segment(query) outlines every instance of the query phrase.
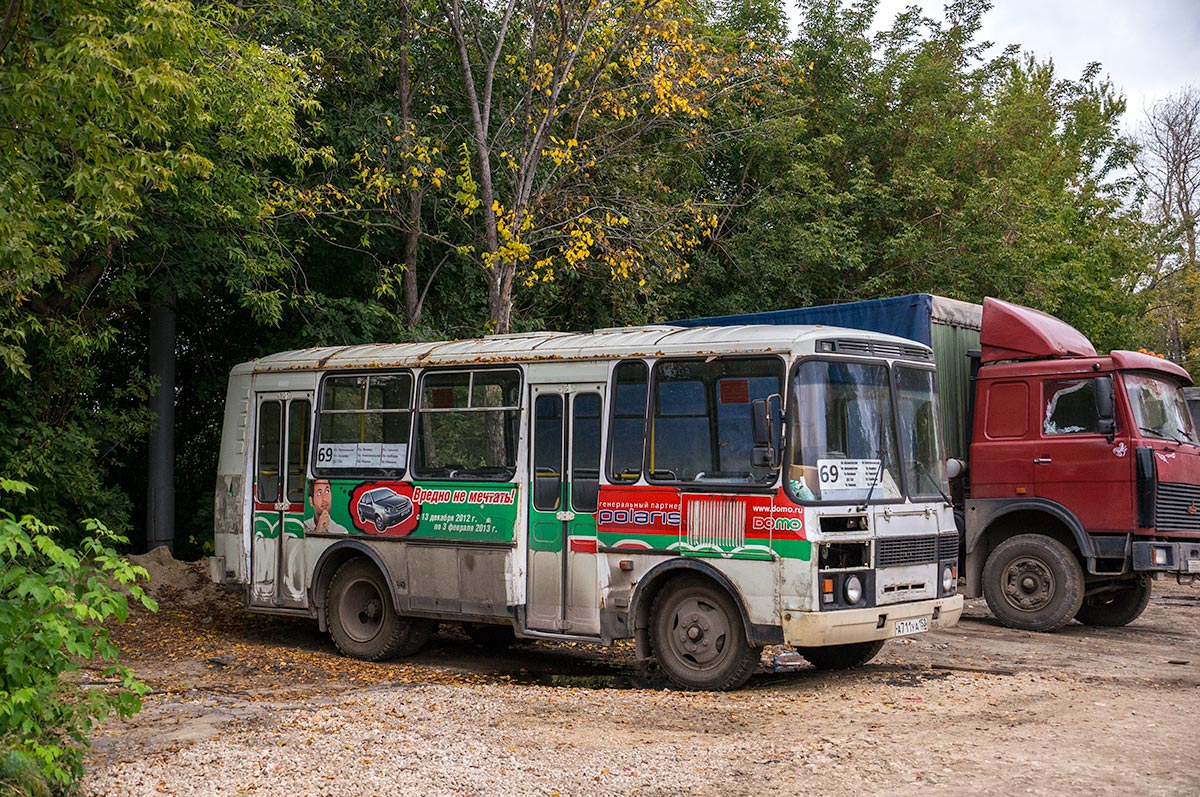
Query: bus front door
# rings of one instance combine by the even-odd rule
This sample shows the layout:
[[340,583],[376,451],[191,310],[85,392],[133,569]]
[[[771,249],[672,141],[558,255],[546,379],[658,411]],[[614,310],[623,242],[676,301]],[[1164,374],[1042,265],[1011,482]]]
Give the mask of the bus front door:
[[600,632],[596,512],[599,492],[600,444],[604,385],[533,386],[530,511],[526,627],[533,630],[597,637]]
[[256,430],[255,443],[253,532],[251,550],[251,585],[250,604],[254,606],[281,608],[304,608],[307,604],[303,547],[307,460],[312,397],[312,393],[258,393],[256,397]]

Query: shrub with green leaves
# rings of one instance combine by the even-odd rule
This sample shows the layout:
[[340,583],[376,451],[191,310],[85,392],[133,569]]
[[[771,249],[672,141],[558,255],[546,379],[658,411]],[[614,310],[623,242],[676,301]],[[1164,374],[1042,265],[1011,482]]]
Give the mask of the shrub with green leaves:
[[[62,547],[52,537],[57,530],[28,515],[18,519],[0,505],[0,792],[36,794],[46,786],[29,780],[31,768],[56,789],[68,787],[81,773],[88,731],[113,712],[127,717],[139,710],[145,688],[128,668],[118,664],[118,648],[111,638],[108,625],[126,620],[131,599],[154,611],[157,607],[136,582],[149,577],[147,572],[123,559],[113,547],[126,541],[94,520],[83,521],[86,534],[75,550]],[[22,482],[0,479],[0,502],[10,493],[24,494],[32,488]],[[81,678],[84,663],[99,671],[99,681],[88,685]]]

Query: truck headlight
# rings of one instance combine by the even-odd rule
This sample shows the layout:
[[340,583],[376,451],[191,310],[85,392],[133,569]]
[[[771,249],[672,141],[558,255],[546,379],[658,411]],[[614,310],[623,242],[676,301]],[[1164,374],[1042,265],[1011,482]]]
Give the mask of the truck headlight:
[[855,575],[851,575],[846,578],[844,586],[844,591],[846,602],[851,605],[857,604],[862,599],[863,591],[862,581]]
[[957,580],[956,576],[955,569],[952,565],[947,565],[943,567],[942,576],[942,590],[944,594],[952,592],[955,589]]

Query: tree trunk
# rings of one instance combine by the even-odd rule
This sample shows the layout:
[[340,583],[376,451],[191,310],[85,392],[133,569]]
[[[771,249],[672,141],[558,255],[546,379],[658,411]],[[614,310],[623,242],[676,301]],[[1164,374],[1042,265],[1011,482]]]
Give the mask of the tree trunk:
[[168,287],[162,287],[153,299],[150,308],[149,368],[151,376],[156,377],[159,383],[159,390],[150,400],[151,407],[158,419],[158,424],[149,441],[146,550],[165,545],[174,552],[175,522],[174,460],[174,408],[176,353],[176,312],[174,291]]

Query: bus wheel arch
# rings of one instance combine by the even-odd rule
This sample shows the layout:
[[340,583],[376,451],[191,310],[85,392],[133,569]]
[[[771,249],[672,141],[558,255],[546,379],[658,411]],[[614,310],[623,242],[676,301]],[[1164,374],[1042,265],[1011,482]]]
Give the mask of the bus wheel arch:
[[374,661],[415,654],[424,647],[436,629],[436,623],[426,618],[404,616],[397,611],[391,584],[385,572],[367,557],[356,556],[348,559],[338,566],[329,583],[324,615],[329,632],[337,648],[345,655],[367,661]]
[[357,541],[351,540],[344,540],[333,545],[323,551],[312,571],[312,578],[310,588],[310,603],[317,616],[320,631],[328,632],[325,609],[329,598],[329,587],[338,569],[349,560],[358,557],[364,557],[372,562],[383,576],[389,586],[389,594],[394,608],[398,608],[391,586],[394,582],[387,566],[374,549]]
[[690,560],[671,560],[652,570],[642,580],[631,604],[638,659],[654,658],[663,673],[678,686],[688,689],[722,690],[738,688],[746,682],[759,660],[761,649],[750,640],[748,615],[736,589],[727,577],[704,563]]

